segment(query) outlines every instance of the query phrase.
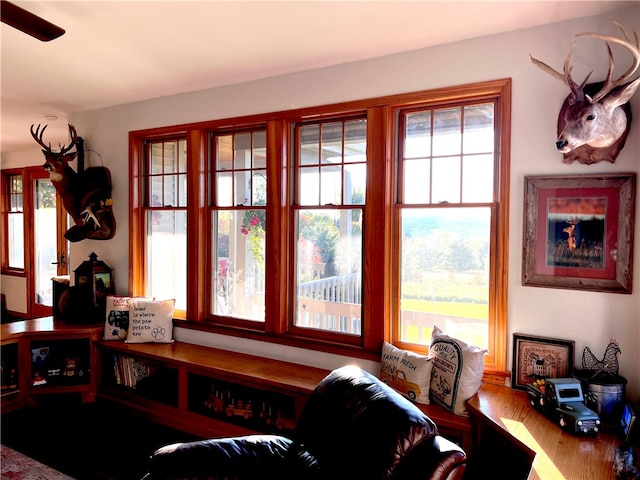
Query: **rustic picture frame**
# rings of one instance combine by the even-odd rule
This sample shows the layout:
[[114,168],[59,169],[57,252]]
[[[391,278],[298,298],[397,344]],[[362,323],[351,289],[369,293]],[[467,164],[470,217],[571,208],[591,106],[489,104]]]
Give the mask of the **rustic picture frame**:
[[547,378],[562,378],[571,376],[574,368],[574,361],[575,341],[561,339],[513,333],[513,361],[511,379],[512,389],[526,390],[527,384],[532,383],[536,380]]
[[562,176],[526,176],[524,180],[524,211],[522,284],[526,286],[573,289],[630,294],[632,290],[636,176],[635,172],[615,174]]

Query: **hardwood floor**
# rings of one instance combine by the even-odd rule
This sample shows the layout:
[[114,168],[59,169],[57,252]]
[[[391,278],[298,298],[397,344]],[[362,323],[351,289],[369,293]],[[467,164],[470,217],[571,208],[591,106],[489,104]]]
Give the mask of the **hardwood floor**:
[[147,457],[158,447],[170,443],[198,439],[192,435],[162,426],[127,413],[123,408],[100,400],[95,403],[82,404],[77,396],[52,395],[42,397],[37,407],[28,407],[21,410],[2,415],[0,426],[2,444],[6,445],[78,480],[139,480],[144,475]]

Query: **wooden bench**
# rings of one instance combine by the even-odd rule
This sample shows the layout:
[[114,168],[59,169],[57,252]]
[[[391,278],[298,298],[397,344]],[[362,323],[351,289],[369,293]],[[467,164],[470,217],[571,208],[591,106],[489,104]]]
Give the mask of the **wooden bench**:
[[[106,384],[103,377],[99,384],[98,395],[123,404],[152,420],[202,436],[210,436],[212,432],[221,435],[246,434],[249,430],[194,414],[192,408],[194,401],[190,397],[190,376],[198,375],[226,382],[233,382],[243,386],[269,392],[279,392],[291,397],[295,403],[295,420],[299,416],[306,400],[320,380],[327,374],[329,370],[182,342],[170,344],[129,344],[115,341],[99,341],[97,346],[101,353],[102,370],[114,368],[106,363],[114,354],[144,358],[171,369],[175,369],[177,373],[178,403],[172,406],[161,405],[147,399],[138,399],[133,391],[125,391]],[[435,422],[443,435],[470,451],[472,445],[471,424],[469,418],[456,415],[435,404],[417,406]]]

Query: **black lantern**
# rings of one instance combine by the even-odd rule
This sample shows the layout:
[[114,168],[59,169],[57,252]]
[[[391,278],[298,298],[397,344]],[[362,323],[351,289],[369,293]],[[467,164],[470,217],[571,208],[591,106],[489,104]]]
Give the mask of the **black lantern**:
[[113,295],[115,291],[112,276],[112,269],[102,261],[99,261],[96,254],[93,251],[89,256],[89,260],[82,263],[75,271],[75,285],[79,293],[83,296],[87,306],[91,306],[94,313],[94,318],[99,318],[104,316],[106,309],[106,296]]

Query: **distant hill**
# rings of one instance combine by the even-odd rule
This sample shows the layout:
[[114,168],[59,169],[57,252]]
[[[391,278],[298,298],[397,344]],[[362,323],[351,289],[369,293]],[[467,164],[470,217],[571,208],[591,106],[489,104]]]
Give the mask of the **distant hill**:
[[450,232],[461,238],[478,236],[486,238],[488,230],[487,221],[481,218],[468,216],[464,217],[451,215],[449,216],[437,216],[433,215],[428,217],[406,216],[403,221],[403,231],[408,237],[415,238],[427,237],[433,235],[434,231],[441,231]]

